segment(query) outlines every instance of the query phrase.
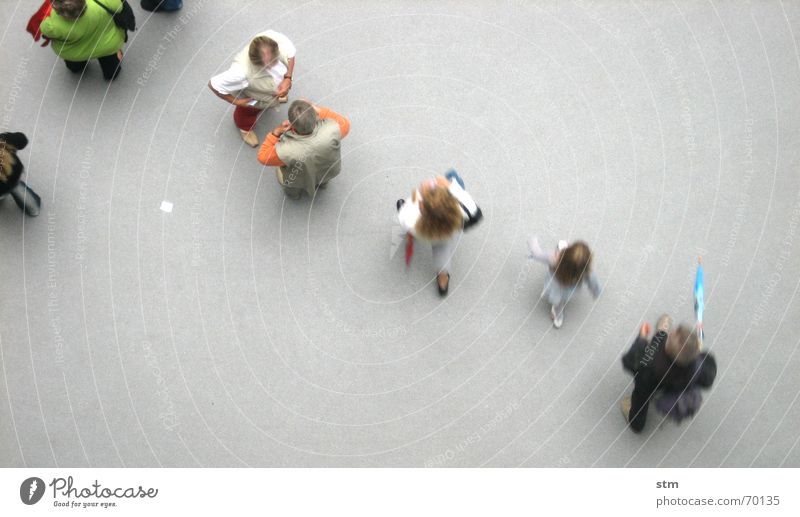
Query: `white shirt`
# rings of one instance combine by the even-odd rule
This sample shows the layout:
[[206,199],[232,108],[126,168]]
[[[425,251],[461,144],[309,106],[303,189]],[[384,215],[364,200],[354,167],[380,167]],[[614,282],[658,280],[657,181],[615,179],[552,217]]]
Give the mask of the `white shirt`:
[[[234,95],[249,86],[249,82],[244,69],[236,63],[233,63],[229,69],[211,78],[211,85],[215,90],[224,95],[229,94]],[[294,58],[296,54],[296,49],[293,44],[285,35],[272,31],[268,31],[262,34],[266,36],[276,35],[275,41],[279,42],[280,47],[280,52],[285,55],[288,59]],[[277,86],[282,80],[289,69],[279,60],[272,66],[266,70],[273,78]]]
[[[419,190],[415,191],[416,195],[411,198],[406,199],[404,204],[398,212],[398,220],[404,231],[409,232],[416,237],[415,225],[421,214],[419,207],[419,201],[421,197]],[[415,197],[416,201],[411,200]]]
[[[419,190],[416,190],[416,196],[407,199],[397,214],[399,223],[403,229],[416,237],[416,232],[415,228],[417,221],[421,215],[419,204],[421,197]],[[455,181],[451,181],[448,189],[453,196],[459,201],[463,218],[467,219],[470,213],[475,214],[478,208],[473,198]],[[469,214],[464,210],[469,210]],[[415,197],[416,201],[411,200]]]

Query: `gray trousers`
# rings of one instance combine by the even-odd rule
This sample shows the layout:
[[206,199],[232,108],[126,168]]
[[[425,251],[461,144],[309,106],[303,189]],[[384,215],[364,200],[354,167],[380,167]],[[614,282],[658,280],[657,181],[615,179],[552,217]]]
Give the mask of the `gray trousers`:
[[0,200],[2,200],[10,194],[18,206],[26,215],[34,217],[39,214],[41,206],[41,197],[33,191],[24,181],[19,180],[12,190],[7,193],[0,196]]
[[448,239],[440,241],[434,241],[431,243],[432,247],[432,253],[434,266],[436,269],[437,273],[445,273],[449,272],[449,266],[453,255],[463,232],[459,231],[455,233]]

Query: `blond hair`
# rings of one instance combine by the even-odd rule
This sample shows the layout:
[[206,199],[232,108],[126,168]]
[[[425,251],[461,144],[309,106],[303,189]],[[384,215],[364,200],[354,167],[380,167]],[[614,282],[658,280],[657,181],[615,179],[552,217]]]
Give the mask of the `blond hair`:
[[428,240],[440,240],[450,237],[463,223],[463,217],[458,200],[445,188],[437,186],[421,194],[421,215],[415,226],[417,234]]
[[701,341],[697,333],[696,329],[691,329],[685,325],[679,325],[674,331],[669,334],[664,350],[668,356],[674,360],[677,365],[682,366],[687,366],[693,363],[699,354],[701,347]]

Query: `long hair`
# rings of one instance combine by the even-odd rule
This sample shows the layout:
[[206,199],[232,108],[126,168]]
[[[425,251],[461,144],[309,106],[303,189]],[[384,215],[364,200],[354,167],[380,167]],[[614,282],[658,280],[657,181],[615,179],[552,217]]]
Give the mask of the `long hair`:
[[429,240],[440,240],[448,238],[459,228],[463,225],[463,217],[458,201],[446,188],[436,187],[422,193],[421,215],[415,226],[416,231],[419,236]]
[[6,182],[13,173],[16,162],[16,158],[14,154],[15,148],[9,144],[0,141],[0,182]]
[[591,271],[592,253],[590,249],[586,243],[582,241],[577,241],[563,250],[553,271],[554,276],[559,283],[564,286],[574,286],[581,282],[586,275]]

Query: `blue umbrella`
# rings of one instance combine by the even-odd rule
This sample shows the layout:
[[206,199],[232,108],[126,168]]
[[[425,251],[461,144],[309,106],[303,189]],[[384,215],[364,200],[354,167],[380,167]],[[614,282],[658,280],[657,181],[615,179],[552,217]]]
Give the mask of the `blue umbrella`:
[[703,340],[703,327],[704,305],[704,272],[701,258],[698,258],[698,263],[694,287],[695,309],[697,325],[699,332],[699,337]]

